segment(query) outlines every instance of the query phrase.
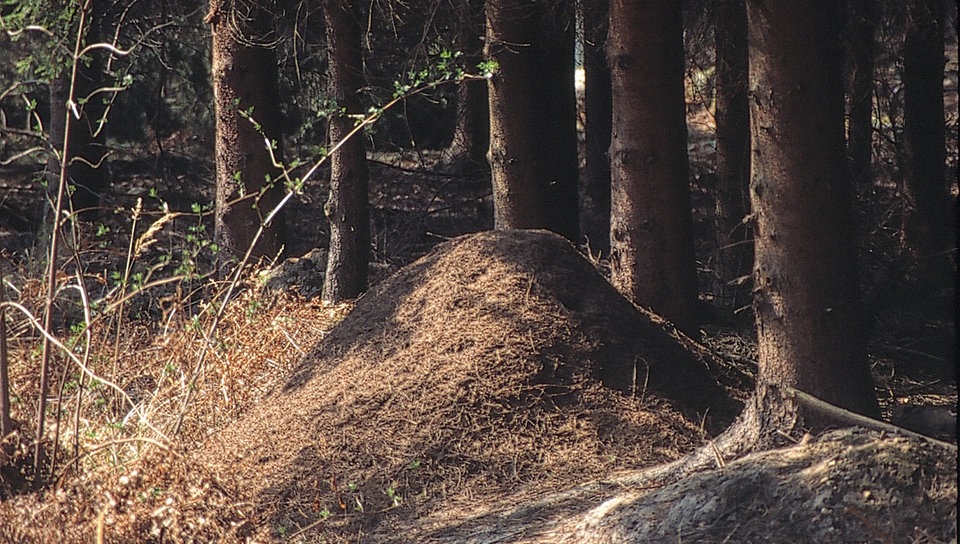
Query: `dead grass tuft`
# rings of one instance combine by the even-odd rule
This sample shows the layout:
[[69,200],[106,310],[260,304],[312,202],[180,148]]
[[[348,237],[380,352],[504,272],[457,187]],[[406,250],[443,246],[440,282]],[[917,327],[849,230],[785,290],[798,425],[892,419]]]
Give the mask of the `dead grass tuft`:
[[[61,385],[48,415],[47,460],[53,435],[60,434],[54,489],[11,497],[28,477],[26,469],[30,462],[37,387],[36,364],[40,339],[22,314],[14,316],[10,345],[11,377],[18,433],[7,440],[15,442],[17,457],[0,475],[4,499],[0,504],[0,542],[90,542],[102,530],[109,542],[211,540],[240,535],[249,509],[233,500],[230,493],[200,467],[184,459],[180,451],[198,443],[256,403],[286,375],[307,348],[343,318],[351,306],[307,303],[295,294],[262,292],[252,282],[224,311],[211,342],[203,339],[213,318],[210,311],[186,316],[182,303],[158,320],[125,319],[119,337],[111,326],[101,321],[88,342],[79,334],[64,338],[82,341],[78,350],[90,371],[103,379],[81,378],[76,362],[57,360],[52,374]],[[28,281],[17,300],[27,308],[39,307],[39,294],[30,292]],[[105,386],[109,378],[123,393]]]

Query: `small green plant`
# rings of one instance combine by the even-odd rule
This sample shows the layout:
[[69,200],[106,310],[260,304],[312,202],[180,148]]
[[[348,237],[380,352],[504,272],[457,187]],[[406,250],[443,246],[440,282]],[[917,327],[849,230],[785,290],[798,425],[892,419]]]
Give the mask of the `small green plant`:
[[480,71],[483,78],[490,79],[499,69],[499,64],[495,59],[491,59],[482,62],[477,65],[477,67]]
[[101,249],[105,249],[111,244],[110,240],[105,237],[110,234],[112,229],[108,226],[102,224],[98,224],[95,234],[96,237],[101,239],[98,243],[98,247]]
[[390,499],[391,507],[398,507],[403,501],[402,495],[397,492],[393,487],[387,487],[385,491],[386,495]]
[[245,311],[247,321],[250,322],[261,306],[261,304],[258,300],[252,299],[247,302],[246,313]]

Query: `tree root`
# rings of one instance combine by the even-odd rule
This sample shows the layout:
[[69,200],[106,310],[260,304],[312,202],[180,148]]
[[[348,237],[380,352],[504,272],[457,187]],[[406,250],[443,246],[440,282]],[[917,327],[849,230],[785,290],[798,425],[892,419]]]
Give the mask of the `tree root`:
[[576,532],[576,528],[588,514],[592,517],[603,516],[602,509],[615,506],[619,502],[611,500],[623,497],[635,498],[648,492],[674,483],[697,472],[726,466],[730,462],[752,453],[805,443],[816,433],[832,428],[856,426],[883,433],[896,434],[924,441],[957,452],[957,445],[935,439],[839,408],[798,390],[767,385],[759,388],[735,422],[723,433],[686,456],[673,462],[625,474],[612,479],[590,482],[519,504],[497,505],[456,525],[420,534],[423,541],[447,544],[459,543],[486,544],[565,542]]

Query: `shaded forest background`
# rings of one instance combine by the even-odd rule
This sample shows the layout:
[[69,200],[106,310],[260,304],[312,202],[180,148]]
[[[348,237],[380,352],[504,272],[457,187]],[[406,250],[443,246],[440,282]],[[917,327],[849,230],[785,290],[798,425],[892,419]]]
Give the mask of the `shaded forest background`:
[[[106,11],[118,44],[136,44],[131,54],[112,58],[104,84],[117,86],[101,97],[110,110],[102,129],[104,162],[96,175],[106,178],[98,221],[110,220],[115,209],[132,209],[136,197],[147,197],[146,213],[156,213],[162,201],[178,212],[213,208],[213,107],[208,29],[202,22],[205,10],[171,2],[157,9],[119,4]],[[449,163],[461,160],[455,139],[458,86],[452,83],[409,98],[385,113],[363,131],[376,179],[420,173],[413,187],[394,187],[388,182],[372,192],[374,240],[372,261],[384,267],[407,263],[443,237],[489,227],[491,202],[484,191],[485,162],[478,152],[451,177]],[[1,223],[9,250],[19,250],[33,241],[50,205],[37,178],[48,161],[47,133],[59,122],[50,113],[50,82],[62,75],[75,12],[26,3],[20,8],[7,7],[4,22],[11,33],[5,41],[2,152],[6,182]],[[865,283],[872,304],[896,304],[891,297],[911,277],[912,264],[898,246],[903,199],[904,151],[903,43],[906,16],[900,6],[889,5],[874,15],[876,45],[871,90],[870,182],[856,184]],[[455,67],[477,74],[478,46],[464,51],[459,7],[441,2],[419,6],[385,3],[359,15],[369,23],[364,30],[364,110],[385,104],[401,88],[450,76]],[[324,30],[318,6],[287,9],[277,3],[275,47],[277,51],[280,125],[284,126],[282,148],[290,165],[324,155],[328,147],[327,120],[332,108],[327,92]],[[714,36],[719,5],[691,2],[685,8],[686,75],[691,179],[700,212],[709,212],[715,189],[716,78]],[[328,195],[323,175],[315,176],[290,205],[293,224],[284,254],[294,256],[326,245],[327,230],[317,215]],[[730,294],[720,284],[712,232],[697,232],[700,294],[721,297],[719,307],[744,300],[722,300]],[[951,54],[945,67],[946,180],[956,178],[956,106],[955,57]],[[956,51],[955,9],[947,5],[945,24],[947,51]],[[47,26],[55,36],[13,30],[34,20]],[[584,228],[585,240],[595,250],[608,247],[603,235]],[[443,219],[451,210],[474,218]],[[847,76],[853,77],[852,42]],[[696,223],[708,229],[711,222],[701,217]],[[460,86],[484,87],[482,80]],[[587,154],[581,141],[581,168]],[[197,228],[212,229],[204,219]]]

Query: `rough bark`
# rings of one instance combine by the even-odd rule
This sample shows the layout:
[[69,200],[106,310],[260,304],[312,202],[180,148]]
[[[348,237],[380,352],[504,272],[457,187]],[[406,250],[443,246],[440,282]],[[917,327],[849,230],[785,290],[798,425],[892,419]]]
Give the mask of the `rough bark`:
[[344,141],[357,124],[350,116],[364,113],[358,92],[364,84],[362,69],[361,27],[353,4],[346,0],[324,0],[324,13],[329,53],[328,63],[330,94],[334,99],[340,113],[330,116],[330,137],[331,147],[340,145],[331,155],[330,194],[324,209],[330,225],[330,241],[322,299],[326,301],[336,302],[357,297],[367,288],[370,238],[369,231],[368,188],[369,176],[362,134],[357,134]]
[[878,9],[872,0],[849,0],[847,4],[846,50],[848,79],[847,104],[847,153],[851,179],[856,187],[868,187],[872,181],[871,167],[873,126],[872,118],[874,71],[876,47],[874,32],[877,25]]
[[907,15],[902,78],[904,89],[904,206],[902,221],[902,238],[904,246],[914,257],[928,261],[941,261],[942,269],[950,266],[948,251],[955,249],[955,226],[951,208],[953,204],[945,177],[945,138],[943,94],[944,38],[943,26],[944,2],[937,0],[912,0],[907,3]]
[[[281,139],[279,104],[277,84],[277,61],[270,34],[272,18],[269,7],[253,0],[211,0],[209,12],[205,20],[212,26],[212,75],[216,116],[215,160],[216,174],[215,238],[225,259],[243,255],[253,242],[257,230],[282,197],[283,186],[276,184],[278,173],[265,146],[264,138],[279,143]],[[274,257],[280,252],[284,242],[284,222],[282,213],[275,216],[253,248],[252,257]],[[241,114],[248,112],[261,129],[262,134]],[[275,152],[280,160],[279,147]]]
[[722,304],[738,309],[749,304],[752,284],[749,280],[753,262],[753,235],[747,217],[749,213],[750,139],[748,96],[748,53],[746,8],[744,0],[722,0],[719,5],[719,14],[716,26],[716,160],[717,190],[716,194],[717,270],[721,284],[720,291]]
[[[485,167],[487,150],[489,146],[489,122],[487,88],[480,80],[466,80],[459,83],[457,90],[456,118],[452,140],[446,151],[444,159],[448,165],[457,170],[467,170]],[[469,67],[475,66],[481,62],[483,47],[482,41],[483,31],[483,2],[476,0],[460,0],[458,8],[457,33],[455,37],[455,46],[463,55],[463,64]]]
[[573,241],[579,238],[577,148],[573,53],[573,25],[566,4],[545,1],[489,0],[486,4],[487,25],[485,55],[498,63],[499,68],[488,84],[490,115],[490,160],[493,188],[495,229],[544,228],[560,234]]
[[842,407],[874,417],[879,411],[866,359],[866,342],[859,291],[851,215],[851,189],[845,172],[843,91],[839,34],[843,6],[806,0],[797,2],[753,1],[748,3],[749,30],[752,157],[751,198],[756,221],[756,245],[754,310],[758,328],[760,382],[795,388]]
[[683,74],[684,64],[682,12],[680,3],[669,1],[639,3],[622,0],[612,0],[610,6],[610,26],[607,51],[612,77],[613,128],[611,150],[611,261],[613,282],[627,298],[656,312],[689,332],[695,328],[697,295],[689,186]]
[[607,62],[605,49],[609,22],[609,9],[608,0],[584,0],[583,5],[585,86],[584,94],[585,124],[585,167],[583,175],[581,231],[589,243],[591,250],[605,256],[609,254],[610,212],[610,164],[609,151],[612,127],[611,75]]

